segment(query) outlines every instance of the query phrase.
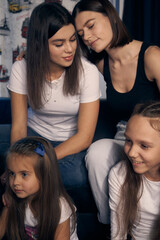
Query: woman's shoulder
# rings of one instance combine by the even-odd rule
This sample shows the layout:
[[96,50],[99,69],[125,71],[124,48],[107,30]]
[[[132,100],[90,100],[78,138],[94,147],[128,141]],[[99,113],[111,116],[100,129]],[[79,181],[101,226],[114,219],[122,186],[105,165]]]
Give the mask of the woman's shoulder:
[[15,61],[12,66],[12,71],[17,70],[25,70],[26,68],[26,61],[24,58],[21,60]]
[[81,57],[81,60],[84,71],[87,70],[85,71],[89,70],[93,70],[98,72],[98,69],[96,65],[92,63],[87,59],[85,57]]
[[160,50],[159,46],[155,45],[149,45],[145,52],[145,59],[146,61],[151,59],[152,60],[155,58],[160,56]]

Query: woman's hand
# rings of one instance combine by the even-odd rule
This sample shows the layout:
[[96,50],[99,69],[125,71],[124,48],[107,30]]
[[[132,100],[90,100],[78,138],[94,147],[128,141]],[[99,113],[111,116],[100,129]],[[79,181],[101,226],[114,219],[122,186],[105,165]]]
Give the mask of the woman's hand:
[[20,52],[20,54],[16,57],[16,61],[20,61],[25,57],[26,53],[26,51],[24,51]]
[[20,54],[16,57],[16,61],[19,61],[23,59],[24,56],[25,58],[26,52],[27,51],[24,51],[20,52]]
[[2,196],[2,201],[4,206],[6,207],[10,207],[11,200],[9,195],[5,192]]

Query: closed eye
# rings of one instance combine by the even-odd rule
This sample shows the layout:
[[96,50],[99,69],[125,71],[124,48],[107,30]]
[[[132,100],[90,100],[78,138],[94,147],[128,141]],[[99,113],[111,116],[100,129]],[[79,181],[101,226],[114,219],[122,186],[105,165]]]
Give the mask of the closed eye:
[[141,147],[144,149],[148,149],[150,147],[145,144],[141,144]]
[[94,26],[94,24],[91,25],[90,26],[89,24],[88,29],[92,29]]
[[76,37],[75,37],[71,39],[70,38],[70,42],[72,42],[76,41]]
[[63,43],[59,44],[54,45],[57,47],[59,47],[63,46]]

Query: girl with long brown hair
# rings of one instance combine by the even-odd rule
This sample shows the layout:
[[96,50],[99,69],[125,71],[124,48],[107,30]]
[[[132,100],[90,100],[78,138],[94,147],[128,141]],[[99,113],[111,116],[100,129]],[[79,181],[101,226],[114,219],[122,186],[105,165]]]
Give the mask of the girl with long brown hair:
[[36,135],[44,137],[51,142],[55,149],[62,178],[65,187],[72,189],[88,184],[87,172],[84,161],[84,157],[87,149],[91,143],[93,138],[98,116],[100,91],[99,90],[99,74],[97,68],[92,64],[80,56],[78,40],[73,19],[69,12],[64,7],[57,3],[42,3],[33,9],[30,19],[28,30],[26,59],[14,63],[12,69],[8,88],[11,94],[12,123],[11,132],[11,144],[23,137]]
[[160,208],[160,102],[151,102],[153,103],[140,104],[136,105],[135,109],[130,119],[129,119],[125,133],[126,140],[125,141],[124,149],[126,156],[124,160],[120,162],[111,169],[109,176],[109,190],[111,214],[111,239],[123,240],[127,238],[127,233],[131,236],[133,240],[150,240],[154,239],[158,240],[160,237],[158,224],[159,226]]
[[62,183],[60,175],[55,151],[50,142],[40,137],[27,137],[18,141],[11,146],[8,152],[6,161],[7,163],[7,173],[8,175],[6,183],[6,192],[10,200],[10,206],[3,209],[0,219],[0,240],[5,233],[8,239],[17,240],[24,239],[53,240],[79,240],[76,233],[75,212],[75,208],[70,198],[66,192]]

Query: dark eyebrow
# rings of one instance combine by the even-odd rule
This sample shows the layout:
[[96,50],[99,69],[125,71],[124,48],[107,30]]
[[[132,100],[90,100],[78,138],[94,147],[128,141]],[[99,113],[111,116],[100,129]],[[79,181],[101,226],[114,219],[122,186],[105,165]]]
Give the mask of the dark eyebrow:
[[[55,43],[60,41],[63,42],[67,39],[57,39],[53,40],[50,42]],[[76,32],[74,32],[72,36],[71,34],[70,40],[73,36],[76,36]]]

